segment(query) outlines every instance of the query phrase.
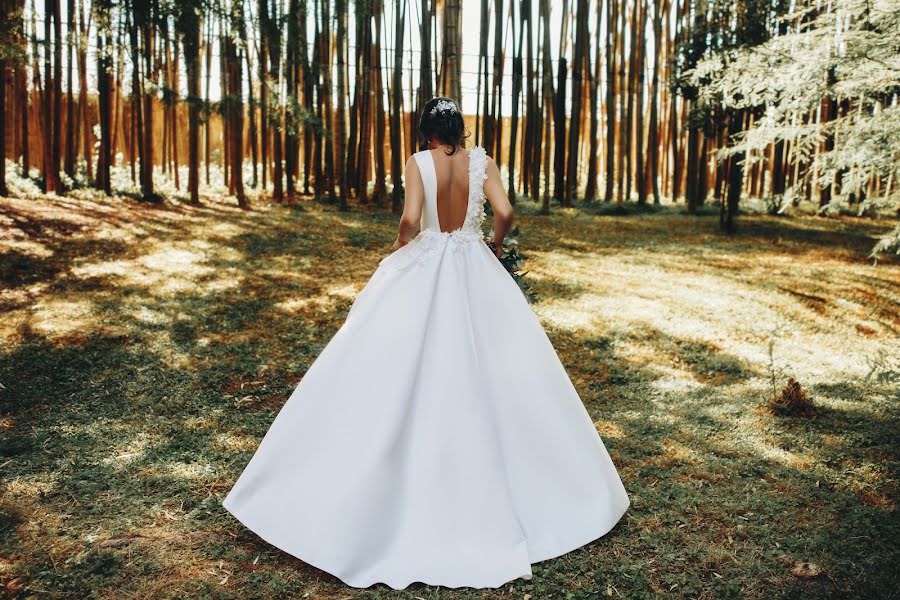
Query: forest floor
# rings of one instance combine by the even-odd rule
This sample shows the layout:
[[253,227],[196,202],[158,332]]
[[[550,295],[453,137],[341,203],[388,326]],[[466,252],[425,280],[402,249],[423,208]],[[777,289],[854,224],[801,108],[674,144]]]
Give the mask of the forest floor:
[[[573,552],[533,565],[534,577],[491,590],[449,589],[414,584],[402,592],[380,585],[360,591],[262,542],[220,506],[281,405],[342,322],[351,303],[395,238],[395,215],[357,208],[347,214],[308,199],[293,208],[258,203],[248,212],[217,201],[199,207],[74,196],[0,200],[0,582],[8,596],[127,598],[240,598],[577,599],[601,597],[893,598],[898,588],[900,521],[897,517],[900,360],[900,268],[896,260],[874,265],[866,254],[889,225],[856,218],[742,216],[735,236],[720,235],[714,213],[690,217],[674,209],[619,214],[597,205],[537,216],[533,205],[520,205],[518,237],[538,301],[533,306],[589,411],[631,496],[632,506],[612,533]],[[800,382],[816,408],[810,415],[778,416],[765,407],[791,376]]]

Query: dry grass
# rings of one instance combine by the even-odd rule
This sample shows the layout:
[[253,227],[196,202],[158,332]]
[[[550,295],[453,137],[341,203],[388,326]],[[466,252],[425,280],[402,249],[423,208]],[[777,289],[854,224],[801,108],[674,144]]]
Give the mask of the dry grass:
[[[895,262],[873,266],[864,258],[884,227],[858,219],[743,217],[736,237],[721,236],[713,216],[689,217],[673,211],[615,216],[592,206],[539,218],[530,204],[520,205],[521,245],[539,302],[534,305],[621,472],[634,504],[611,535],[565,556],[534,565],[535,578],[485,592],[413,586],[402,593],[378,586],[358,591],[262,542],[227,515],[219,504],[281,405],[331,335],[393,239],[395,218],[377,210],[343,213],[308,200],[292,208],[261,204],[246,213],[226,204],[149,206],[125,199],[101,200],[85,196],[0,201],[0,469],[0,581],[10,596],[40,595],[112,598],[483,598],[704,597],[892,597],[898,582],[897,457],[900,306],[900,270]],[[794,377],[819,408],[809,417],[778,416],[763,407]]]

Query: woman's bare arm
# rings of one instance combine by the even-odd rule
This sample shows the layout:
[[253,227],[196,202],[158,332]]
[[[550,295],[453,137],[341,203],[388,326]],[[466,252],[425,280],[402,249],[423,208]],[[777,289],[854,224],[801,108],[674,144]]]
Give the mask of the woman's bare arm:
[[406,164],[404,173],[405,193],[403,212],[400,219],[398,235],[392,247],[393,251],[407,244],[418,231],[424,203],[424,185],[415,158],[411,155]]
[[487,157],[487,178],[484,184],[484,190],[493,212],[493,226],[494,234],[492,240],[497,256],[502,255],[502,242],[512,225],[514,213],[512,206],[503,187],[498,167],[492,158]]

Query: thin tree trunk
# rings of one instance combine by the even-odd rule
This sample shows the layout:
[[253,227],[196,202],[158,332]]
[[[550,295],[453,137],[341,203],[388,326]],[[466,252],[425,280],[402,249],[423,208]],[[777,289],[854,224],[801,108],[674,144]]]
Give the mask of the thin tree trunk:
[[382,71],[382,46],[381,41],[382,29],[381,25],[384,10],[383,5],[384,0],[376,0],[374,14],[376,35],[373,50],[373,65],[372,76],[374,80],[374,110],[375,144],[374,148],[375,178],[372,201],[377,204],[385,203],[387,197],[386,182],[385,141],[385,117],[384,94]]
[[577,187],[577,169],[583,92],[582,82],[585,59],[585,50],[588,34],[587,28],[588,18],[588,0],[579,0],[576,15],[577,28],[573,56],[572,89],[570,130],[568,144],[568,159],[564,202],[564,206],[571,206]]
[[242,37],[243,17],[241,8],[242,0],[232,0],[228,25],[229,31],[223,38],[223,50],[225,61],[225,84],[227,95],[223,100],[229,126],[229,132],[231,184],[239,206],[244,209],[249,208],[244,191],[243,182],[243,90],[242,79],[243,65],[242,48],[238,45]]
[[[97,76],[100,140],[95,181],[95,187],[103,191],[107,194],[111,194],[111,181],[110,172],[112,148],[111,141],[110,104],[110,86],[112,62],[112,30],[111,15],[112,5],[109,0],[101,0],[94,3],[97,19]],[[87,120],[84,125],[88,130]],[[84,111],[86,113],[86,105]]]
[[512,27],[511,32],[511,42],[515,50],[513,61],[511,114],[508,171],[508,198],[515,205],[516,197],[515,178],[516,156],[516,148],[518,137],[519,98],[522,79],[522,61],[523,39],[522,23],[520,23],[518,46],[516,44],[515,0],[512,0],[510,6]]
[[268,112],[268,33],[263,25],[261,15],[267,12],[267,0],[258,0],[257,10],[259,17],[259,52],[258,56],[259,74],[260,123],[261,141],[260,147],[261,157],[261,178],[263,194],[268,190],[267,182],[268,178],[269,160],[268,149],[269,145]]
[[200,31],[200,17],[192,7],[182,8],[179,26],[182,33],[182,41],[184,53],[187,82],[188,128],[188,191],[191,205],[199,205],[199,141],[201,98]]
[[601,74],[602,54],[601,50],[602,0],[597,7],[596,27],[594,36],[596,43],[593,71],[589,63],[587,67],[589,74],[590,106],[590,127],[589,132],[590,149],[588,155],[588,172],[584,201],[593,201],[597,198],[598,188],[597,183],[600,148],[599,141],[599,83]]
[[67,67],[66,129],[64,170],[69,177],[74,177],[75,171],[75,156],[76,152],[74,132],[75,110],[73,90],[73,52],[77,33],[74,28],[76,21],[74,17],[75,11],[75,0],[67,0],[67,16],[68,20],[66,38]]
[[[336,47],[338,51],[338,113],[334,115],[332,100],[332,61],[330,47],[331,32],[330,5],[329,0],[322,0],[322,28],[323,43],[319,66],[322,71],[324,123],[325,129],[333,134],[327,136],[325,140],[324,167],[327,195],[332,201],[338,199],[341,210],[347,210],[348,181],[345,173],[346,159],[346,102],[347,78],[346,59],[347,29],[346,0],[336,0],[335,11],[338,24],[338,31]],[[335,162],[335,137],[339,138],[340,147],[337,153],[339,163],[336,177]],[[341,197],[337,197],[335,186],[337,177],[340,177]]]
[[607,77],[606,88],[606,162],[605,191],[604,198],[606,202],[611,202],[614,193],[616,145],[616,67],[618,24],[618,2],[614,0],[607,0],[606,63],[606,73]]
[[402,67],[405,23],[406,15],[406,0],[395,0],[395,9],[398,19],[395,14],[394,59],[390,99],[392,112],[391,127],[391,173],[393,186],[391,199],[392,211],[396,213],[400,211],[402,206],[401,149],[402,114],[401,109],[402,79]]
[[636,19],[637,23],[634,40],[636,46],[635,53],[635,62],[633,66],[636,70],[635,129],[636,142],[635,165],[635,185],[637,189],[639,204],[645,204],[647,199],[647,190],[645,176],[644,133],[644,102],[645,50],[646,44],[645,34],[646,28],[646,6],[643,0],[636,4],[638,13]]
[[544,133],[544,184],[541,214],[550,214],[550,168],[552,115],[554,104],[553,80],[549,25],[550,21],[549,14],[549,0],[540,0],[540,15],[543,35],[542,50],[542,94]]
[[[336,58],[338,75],[337,92],[337,112],[334,125],[333,136],[336,140],[337,172],[340,178],[339,189],[339,206],[341,210],[348,210],[348,180],[345,168],[346,162],[346,142],[344,129],[346,117],[346,92],[347,88],[344,41],[346,37],[347,19],[346,0],[335,0],[335,11],[337,19],[337,54]],[[330,59],[326,63],[326,73],[330,71]],[[323,21],[327,24],[327,16]],[[331,79],[326,74],[326,80]],[[326,89],[330,86],[326,82]],[[326,102],[326,111],[329,110]],[[324,4],[328,4],[327,0]]]
[[[650,95],[651,107],[650,107],[648,144],[651,182],[654,204],[660,205],[659,177],[659,140],[658,136],[659,130],[659,78],[660,54],[662,50],[661,33],[661,10],[659,1],[653,1],[654,59]],[[668,2],[663,0],[662,12],[668,10]]]

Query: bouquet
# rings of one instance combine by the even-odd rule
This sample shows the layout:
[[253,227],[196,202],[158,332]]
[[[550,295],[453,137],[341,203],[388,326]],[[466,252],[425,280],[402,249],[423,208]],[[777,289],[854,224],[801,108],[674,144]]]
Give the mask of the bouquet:
[[[526,271],[522,271],[524,263],[524,257],[519,251],[518,243],[516,239],[511,237],[504,240],[502,246],[502,253],[498,258],[501,264],[508,272],[520,289],[529,303],[535,302],[535,296],[530,285],[525,279]],[[494,233],[492,229],[485,237],[485,242],[491,250],[496,256],[495,246],[492,240]],[[509,233],[512,235],[519,235],[518,226]]]

